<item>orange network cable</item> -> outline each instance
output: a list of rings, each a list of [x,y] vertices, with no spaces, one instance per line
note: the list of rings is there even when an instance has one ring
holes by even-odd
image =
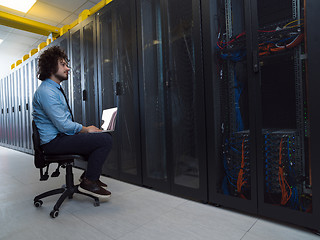
[[[292,192],[290,185],[289,185],[284,176],[284,173],[282,163],[282,143],[283,139],[282,137],[280,142],[279,157],[279,183],[281,190],[282,194],[281,199],[281,205],[285,205],[289,200],[291,198]],[[289,190],[290,192],[289,196],[286,188],[286,186]]]
[[[260,56],[264,55],[267,55],[273,52],[277,52],[292,48],[293,48],[300,44],[303,40],[304,36],[303,34],[299,34],[293,41],[288,44],[283,46],[279,46],[276,44],[272,43],[268,44],[265,46],[264,47],[262,42],[262,45],[261,43],[259,48],[260,52],[259,54]]]
[[[239,171],[237,183],[237,190],[239,194],[240,192],[241,194],[240,194],[241,198],[245,198],[243,194],[241,192],[241,190],[242,186],[247,182],[245,181],[244,180],[244,170],[243,172],[244,166],[244,140],[246,139],[243,139],[242,144],[242,156],[241,167]]]

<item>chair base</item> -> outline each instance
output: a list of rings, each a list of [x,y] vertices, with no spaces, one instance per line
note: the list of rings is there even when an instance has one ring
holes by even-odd
[[[62,194],[54,206],[52,212],[51,210],[50,216],[53,218],[57,217],[59,213],[59,209],[61,205],[67,197],[70,199],[72,199],[75,193],[84,195],[92,198],[95,200],[94,205],[94,206],[98,206],[100,205],[99,198],[96,197],[85,193],[83,193],[78,190],[79,184],[75,186],[73,180],[72,165],[68,163],[67,165],[66,163],[66,186],[64,187],[52,190],[46,192],[36,196],[34,199],[34,204],[37,208],[41,206],[43,202],[40,200],[43,199],[43,198],[58,194]]]

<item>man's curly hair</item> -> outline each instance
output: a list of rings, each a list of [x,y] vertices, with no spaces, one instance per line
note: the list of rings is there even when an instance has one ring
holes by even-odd
[[[59,59],[63,59],[67,62],[69,62],[67,56],[63,50],[58,46],[54,46],[45,50],[40,56],[38,60],[38,79],[42,81],[50,77],[50,76],[58,71],[58,61]]]

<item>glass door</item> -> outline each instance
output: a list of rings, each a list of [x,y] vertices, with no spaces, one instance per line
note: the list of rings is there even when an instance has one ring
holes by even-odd
[[[72,105],[72,109],[75,121],[87,126],[92,125],[98,126],[98,108],[97,85],[96,60],[95,58],[96,54],[96,43],[95,16],[92,16],[82,22],[77,26],[70,30],[70,38],[71,46],[70,50],[71,54],[72,76],[72,94],[70,94],[73,100]]]
[[[152,1],[148,0],[143,0],[139,2],[139,15],[138,28],[140,32],[138,36],[138,42],[142,45],[138,46],[140,51],[139,55],[140,97],[141,114],[142,138],[143,174],[143,184],[164,191],[169,191],[169,180],[167,156],[168,155],[166,142],[167,136],[166,109],[168,98],[167,100],[164,49],[164,44],[163,37],[165,29],[163,25],[163,14],[161,8],[161,0]]]
[[[81,62],[81,45],[80,36],[81,30],[78,26],[78,28],[74,30],[70,30],[70,36],[71,48],[70,50],[71,54],[70,61],[71,59],[72,72],[71,77],[72,75],[72,79],[70,79],[70,83],[72,86],[72,91],[70,95],[72,98],[72,106],[71,106],[75,122],[81,123],[82,125],[83,121],[83,118],[82,120],[83,115],[82,102],[82,94],[81,77],[82,73]]]
[[[115,51],[113,51],[116,43],[115,42],[113,31],[115,30],[114,23],[115,14],[112,10],[112,3],[105,7],[106,10],[102,13],[98,12],[97,25],[98,37],[97,41],[98,45],[98,67],[99,89],[99,112],[102,113],[102,110],[118,106],[118,102],[116,92],[116,83],[115,78],[117,70],[117,66],[114,55],[115,55]],[[115,177],[119,177],[118,164],[118,152],[117,148],[113,146],[103,169],[103,173]],[[118,134],[112,134],[113,144],[118,142]],[[117,131],[119,121],[116,125],[116,131]],[[112,145],[116,146],[116,144]]]
[[[200,27],[200,6],[198,1],[157,1],[141,0],[138,7],[139,17],[138,27],[139,35],[138,41],[142,44],[139,46],[140,80],[140,93],[143,157],[143,181],[145,185],[164,191],[183,196],[192,197],[202,200],[206,199],[206,173],[204,95],[204,89],[202,71],[202,56]]]
[[[82,48],[81,46],[82,52],[81,54],[82,58],[82,86],[83,112],[83,116],[84,122],[83,122],[86,126],[93,125],[98,126],[98,98],[97,91],[96,58],[96,37],[95,20],[94,16],[89,18],[82,22]]]
[[[104,167],[103,173],[116,177],[123,180],[135,183],[141,183],[140,131],[139,116],[137,62],[135,1],[118,1],[109,3],[106,7],[97,14],[98,38],[99,65],[100,112],[102,115],[102,110],[113,107],[118,107],[116,130],[112,133],[113,137],[113,148]]]
[[[200,5],[199,1],[189,0],[178,0],[176,1],[165,1],[164,8],[166,17],[164,21],[167,27],[167,34],[165,35],[166,73],[165,83],[168,101],[166,107],[166,117],[168,134],[167,143],[167,148],[169,155],[172,192],[191,197],[203,200],[207,200],[206,183],[206,169],[205,122],[204,85],[202,65],[202,53],[200,9]]]
[[[208,139],[209,189],[209,201],[216,204],[252,212],[257,212],[256,167],[255,135],[254,131],[255,127],[253,82],[252,61],[252,42],[251,37],[252,31],[250,23],[250,2],[245,0],[219,0],[217,1],[204,1],[203,8],[204,38],[204,60],[207,100],[207,118],[208,124],[207,133]]]
[[[258,151],[259,157],[258,175],[259,179],[259,210],[263,215],[270,216],[309,227],[317,225],[312,217],[316,215],[315,196],[316,183],[313,178],[311,171],[314,166],[311,162],[311,141],[317,141],[310,138],[310,114],[309,107],[311,103],[307,83],[315,80],[308,78],[308,51],[312,48],[307,48],[306,21],[307,7],[304,0],[267,1],[257,0],[257,17],[258,28],[257,37],[259,45],[260,83],[258,87],[261,112],[258,116],[259,122],[259,141],[262,151]]]

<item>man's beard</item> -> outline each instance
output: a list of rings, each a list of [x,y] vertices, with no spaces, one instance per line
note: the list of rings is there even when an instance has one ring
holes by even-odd
[[[55,77],[61,82],[65,80],[68,80],[68,73],[66,77],[58,74],[54,74]]]

